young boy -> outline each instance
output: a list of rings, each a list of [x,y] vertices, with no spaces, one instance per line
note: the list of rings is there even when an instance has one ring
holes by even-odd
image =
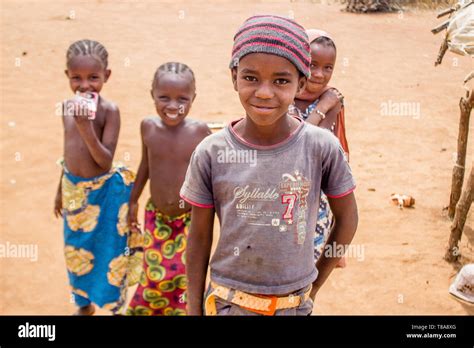
[[[315,295],[340,258],[324,255],[314,264],[313,241],[321,189],[325,190],[337,222],[327,242],[345,245],[350,243],[356,230],[358,215],[353,191],[355,186],[350,169],[337,140],[330,132],[306,123],[299,118],[288,115],[288,108],[298,92],[305,88],[306,78],[310,76],[310,49],[307,35],[302,27],[293,21],[282,17],[265,15],[250,17],[235,35],[230,68],[234,87],[246,112],[245,118],[232,122],[225,129],[206,138],[196,149],[192,157],[181,192],[181,197],[191,204],[193,217],[188,242],[187,256],[188,296],[188,315],[199,315],[203,314],[203,303],[207,315],[311,315]],[[210,264],[211,282],[205,298],[204,290],[213,232],[214,211],[218,215],[220,222],[220,238]],[[242,164],[241,158],[253,159]]]
[[[179,190],[183,182],[192,152],[202,139],[211,133],[206,124],[186,117],[196,96],[195,79],[192,71],[186,64],[172,62],[160,65],[154,76],[151,93],[159,117],[149,117],[141,122],[142,156],[135,183],[130,199],[129,223],[132,229],[137,229],[138,200],[148,179],[150,179],[151,196],[145,209],[144,259],[143,267],[144,271],[140,284],[129,306],[127,314],[132,315],[184,315],[186,307],[184,295],[186,289],[185,268],[185,258],[186,240],[191,217],[191,207],[184,201],[179,198]]]
[[[66,264],[75,302],[79,308],[76,315],[92,315],[95,310],[93,303],[110,310],[115,314],[123,304],[125,299],[128,253],[132,246],[128,244],[129,230],[127,225],[128,201],[135,174],[123,167],[111,168],[120,128],[120,114],[117,106],[99,95],[95,118],[90,118],[87,107],[79,107],[75,100],[70,100],[65,103],[65,110],[73,110],[63,115],[64,135],[64,158],[63,169],[55,201],[55,216],[64,216],[64,231]],[[72,44],[67,51],[67,68],[65,72],[73,93],[99,93],[112,72],[108,67],[108,54],[104,46],[97,41],[81,40]]]

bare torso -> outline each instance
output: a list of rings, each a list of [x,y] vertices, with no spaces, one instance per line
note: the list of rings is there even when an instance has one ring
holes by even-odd
[[[86,178],[91,178],[103,174],[108,171],[101,168],[94,160],[86,144],[80,134],[73,116],[63,116],[64,134],[64,158],[67,169],[74,175]],[[105,126],[107,114],[112,106],[112,104],[101,97],[100,97],[95,119],[91,121],[98,139],[102,139],[103,131]]]
[[[191,206],[180,198],[179,192],[184,181],[186,172],[192,153],[201,140],[210,133],[205,123],[186,118],[180,125],[173,127],[169,127],[163,124],[160,118],[154,117],[145,120],[146,124],[146,130],[143,134],[143,141],[147,150],[151,197],[154,204],[158,210],[167,215],[174,216],[181,214],[190,210]]]

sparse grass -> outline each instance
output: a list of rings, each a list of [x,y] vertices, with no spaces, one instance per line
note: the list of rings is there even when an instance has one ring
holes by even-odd
[[[457,0],[394,0],[390,1],[394,4],[397,4],[403,7],[408,7],[428,9],[443,9],[452,6],[457,3]],[[336,0],[336,2],[340,2],[342,4],[347,4],[348,0]],[[325,0],[316,0],[316,2],[323,1]],[[326,0],[327,2],[331,2],[331,0]]]
[[[400,3],[403,6],[407,6],[419,8],[434,9],[441,9],[450,7],[457,3],[457,1],[455,0],[401,0]]]

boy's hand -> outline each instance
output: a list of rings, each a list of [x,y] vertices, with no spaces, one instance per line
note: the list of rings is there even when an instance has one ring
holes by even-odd
[[[138,222],[137,216],[138,214],[138,203],[136,202],[131,202],[133,203],[129,203],[128,223],[131,232],[136,232],[141,233],[140,226]]]
[[[74,119],[78,127],[86,127],[91,125],[92,124],[92,120],[88,118],[87,114],[87,110],[81,112],[86,112],[86,114],[84,115],[80,114],[78,115],[74,115]]]
[[[74,99],[69,99],[64,102],[65,106],[64,107],[64,116],[70,116],[75,118],[76,125],[80,126],[90,124],[91,119],[89,115],[89,111],[85,103],[81,103]]]
[[[87,119],[88,112],[86,104],[82,104],[77,101],[78,100],[72,99],[68,99],[64,101],[64,116],[79,117],[83,116]]]
[[[331,87],[324,93],[322,94],[328,97],[335,105],[338,102],[342,103],[344,98],[343,94],[337,89],[333,87]],[[336,100],[333,99],[336,98]]]
[[[330,88],[321,95],[320,100],[317,107],[320,111],[326,114],[327,113],[338,105],[338,103],[341,103],[342,98],[343,98],[341,93],[336,89],[334,88]]]
[[[61,192],[58,191],[58,192],[55,199],[54,209],[54,213],[56,218],[61,217],[63,217],[62,208],[62,196]]]
[[[76,122],[76,124],[88,124],[92,121],[90,120],[89,120],[87,116],[77,115],[76,116],[75,114],[74,119]]]

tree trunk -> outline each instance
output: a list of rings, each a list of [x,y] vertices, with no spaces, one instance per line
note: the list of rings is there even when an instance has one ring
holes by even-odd
[[[474,101],[474,91],[469,92],[466,97],[461,98],[459,105],[460,109],[460,114],[459,129],[457,149],[457,156],[456,163],[453,169],[450,201],[448,211],[448,215],[451,221],[454,217],[457,203],[461,195],[462,188],[464,177],[467,146],[469,129],[469,124],[470,116]]]
[[[457,204],[454,219],[451,226],[451,232],[446,253],[445,258],[448,262],[452,262],[457,260],[459,256],[458,242],[460,241],[467,216],[472,203],[474,198],[474,162],[473,164],[467,184],[467,187],[463,190],[461,198]]]

